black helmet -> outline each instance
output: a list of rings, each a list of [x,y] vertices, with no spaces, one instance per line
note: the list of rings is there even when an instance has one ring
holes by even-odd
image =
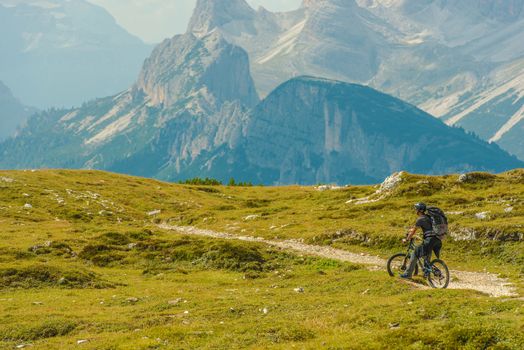
[[[417,211],[424,212],[425,212],[427,208],[426,204],[422,203],[418,203],[414,205],[414,207]]]

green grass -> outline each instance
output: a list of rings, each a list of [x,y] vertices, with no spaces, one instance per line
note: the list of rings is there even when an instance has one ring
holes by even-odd
[[[339,190],[319,191],[311,187],[248,187],[169,184],[151,180],[91,171],[4,171],[0,172],[0,348],[10,349],[21,344],[32,344],[34,349],[236,349],[324,349],[524,349],[524,302],[510,298],[491,298],[475,291],[447,290],[423,290],[358,265],[294,254],[260,244],[183,236],[158,229],[156,223],[165,222],[272,239],[301,239],[309,243],[386,256],[403,249],[400,240],[415,218],[410,206],[419,200],[439,206],[450,213],[452,237],[445,242],[443,257],[453,269],[496,272],[510,279],[524,295],[524,170],[493,176],[475,173],[465,182],[458,182],[458,176],[430,177],[406,174],[398,187],[376,202],[358,205],[346,201],[372,195],[378,189],[372,186],[350,186]],[[475,217],[478,212],[490,212],[484,221]],[[293,290],[302,286],[304,294]],[[475,239],[458,240],[469,235]]]

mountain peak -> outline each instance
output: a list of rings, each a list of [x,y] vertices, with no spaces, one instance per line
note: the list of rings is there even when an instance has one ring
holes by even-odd
[[[136,86],[146,94],[154,105],[162,104],[166,106],[170,106],[187,97],[202,93],[213,100],[207,102],[220,102],[239,100],[247,106],[251,106],[257,103],[258,99],[249,70],[249,61],[247,53],[242,49],[227,42],[218,31],[214,31],[199,38],[189,32],[165,41],[157,47],[146,61]]]
[[[191,32],[198,36],[202,36],[210,32],[214,29],[225,25],[234,20],[251,20],[256,16],[256,11],[244,0],[230,0],[226,1],[220,0],[198,0],[188,27],[188,32]]]

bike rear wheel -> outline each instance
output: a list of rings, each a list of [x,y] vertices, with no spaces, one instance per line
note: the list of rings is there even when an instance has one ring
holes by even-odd
[[[392,277],[399,276],[397,275],[405,273],[408,267],[409,267],[410,259],[411,258],[404,253],[398,253],[389,258],[387,264],[387,268],[388,274]],[[418,275],[418,265],[416,265],[413,275]]]
[[[405,272],[407,268],[409,263],[409,259],[406,255],[405,253],[398,253],[389,258],[387,262],[387,270],[390,276],[392,277],[397,276]]]
[[[440,289],[444,289],[448,287],[450,278],[449,270],[445,262],[439,259],[436,259],[431,262],[431,270],[428,275],[427,278],[429,285],[433,288]]]

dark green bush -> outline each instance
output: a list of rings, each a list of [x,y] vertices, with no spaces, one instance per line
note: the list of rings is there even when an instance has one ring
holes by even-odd
[[[45,244],[36,245],[30,248],[29,247],[29,251],[35,254],[40,255],[52,254],[56,256],[65,256],[69,257],[74,254],[73,249],[67,244],[63,242],[49,242]]]
[[[112,232],[108,232],[104,234],[99,237],[108,244],[117,245],[126,245],[130,243],[131,242],[129,238],[125,235],[120,233]]]
[[[79,257],[85,260],[91,261],[94,264],[98,266],[103,267],[110,265],[111,263],[121,261],[126,257],[121,253],[118,248],[113,247],[105,245],[86,245],[80,253]]]
[[[258,247],[248,245],[235,242],[227,242],[219,242],[211,245],[208,252],[203,255],[201,259],[206,266],[214,268],[220,268],[238,271],[260,271],[263,269],[263,265],[266,261],[263,256]]]
[[[51,287],[72,288],[102,288],[111,287],[111,284],[101,281],[95,273],[76,270],[67,270],[49,266],[40,265],[21,268],[12,268],[0,270],[0,288],[22,288],[26,289],[31,288]]]
[[[183,181],[179,181],[179,184],[194,185],[215,186],[219,186],[223,183],[215,179],[207,177],[203,179],[204,178],[194,177],[196,178],[188,179]]]

